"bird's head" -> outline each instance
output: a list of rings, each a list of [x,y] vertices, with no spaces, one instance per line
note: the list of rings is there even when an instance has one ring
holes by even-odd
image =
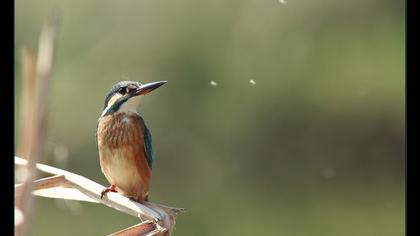
[[[143,84],[133,81],[122,81],[112,86],[111,90],[106,94],[104,108],[101,118],[119,111],[121,112],[135,111],[139,105],[142,97],[148,93],[161,86],[168,81],[160,81]]]

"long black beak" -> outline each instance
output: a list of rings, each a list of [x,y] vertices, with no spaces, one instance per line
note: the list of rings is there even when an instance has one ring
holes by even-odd
[[[158,82],[153,82],[141,85],[140,87],[135,90],[134,95],[135,96],[140,95],[144,95],[152,91],[166,83],[168,82],[166,81],[156,81]]]

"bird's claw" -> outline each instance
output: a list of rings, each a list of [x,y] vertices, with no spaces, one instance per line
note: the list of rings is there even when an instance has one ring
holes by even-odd
[[[117,192],[115,185],[111,185],[111,186],[105,189],[101,192],[101,200],[104,196],[104,195],[108,193],[109,192]]]

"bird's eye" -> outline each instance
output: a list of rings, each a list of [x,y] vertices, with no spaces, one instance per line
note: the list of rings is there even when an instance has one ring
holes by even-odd
[[[122,95],[126,94],[127,91],[125,87],[121,87],[123,88],[120,88],[118,92]]]

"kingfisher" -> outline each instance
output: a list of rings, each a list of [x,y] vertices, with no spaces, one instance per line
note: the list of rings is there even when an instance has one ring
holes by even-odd
[[[105,98],[105,102],[103,111],[98,121],[96,135],[97,147],[102,172],[111,185],[101,192],[101,199],[107,192],[118,192],[131,199],[139,202],[148,201],[150,178],[151,180],[153,158],[152,149],[152,139],[151,134],[145,123],[144,119],[138,114],[137,109],[143,97],[150,92],[166,83],[168,81],[160,81],[143,84],[133,81],[121,81],[112,86]]]

